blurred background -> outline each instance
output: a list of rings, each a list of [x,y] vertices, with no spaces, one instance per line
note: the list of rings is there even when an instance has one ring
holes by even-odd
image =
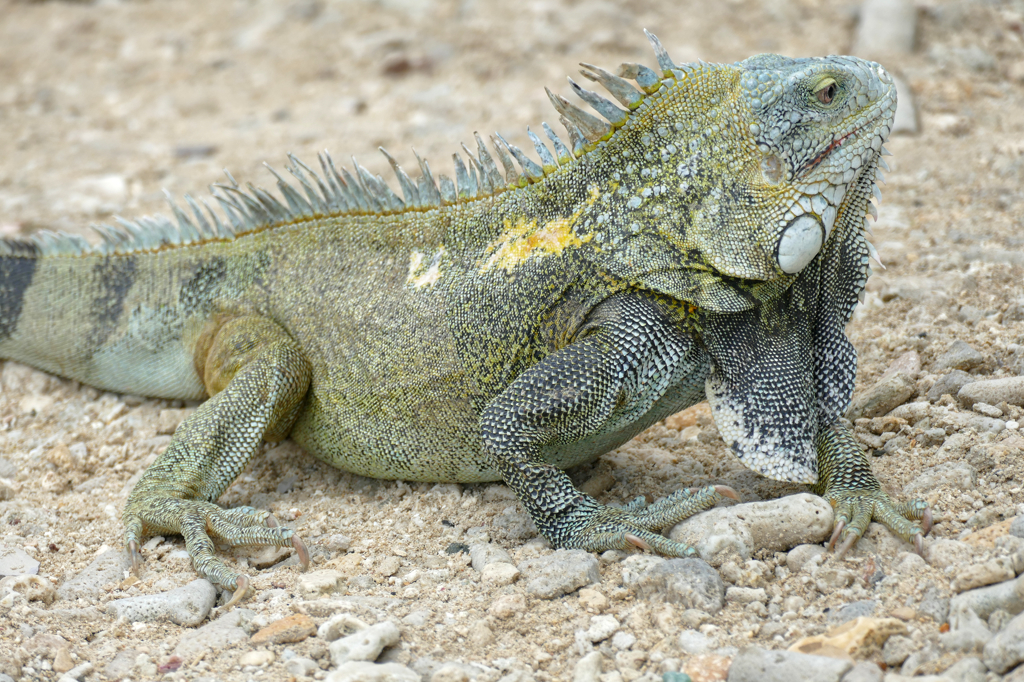
[[[625,60],[656,64],[642,30],[646,27],[660,37],[676,61],[735,61],[763,51],[798,56],[851,53],[879,60],[901,80],[900,132],[909,137],[894,165],[903,169],[909,148],[924,147],[934,152],[928,133],[959,143],[976,136],[982,148],[1005,156],[989,163],[1008,167],[1018,161],[1023,115],[1004,106],[1019,95],[1024,66],[1021,38],[1024,3],[969,0],[875,0],[860,4],[843,0],[757,0],[642,2],[543,0],[509,3],[472,0],[177,0],[165,2],[31,2],[0,0],[0,234],[9,236],[43,227],[82,232],[86,224],[119,213],[130,215],[163,210],[161,189],[199,194],[228,167],[240,179],[272,185],[260,163],[284,166],[289,150],[310,163],[324,147],[341,160],[352,154],[377,173],[388,171],[375,147],[382,144],[412,172],[412,145],[432,162],[435,171],[450,173],[450,154],[475,131],[495,131],[529,149],[525,127],[558,122],[542,88],[570,94],[566,80],[583,60],[612,69]]]

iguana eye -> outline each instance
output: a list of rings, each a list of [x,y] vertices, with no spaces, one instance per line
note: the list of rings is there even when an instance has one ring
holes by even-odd
[[[835,82],[830,80],[825,83],[814,93],[819,102],[826,105],[831,104],[837,92],[837,86]]]

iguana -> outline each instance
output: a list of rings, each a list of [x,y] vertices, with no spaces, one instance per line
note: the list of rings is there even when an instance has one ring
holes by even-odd
[[[844,552],[875,518],[919,548],[932,520],[925,502],[896,503],[884,493],[841,418],[851,399],[857,356],[844,331],[869,274],[870,245],[863,234],[897,100],[893,80],[878,64],[851,57],[797,59],[762,54],[734,64],[675,63],[650,33],[660,70],[625,63],[617,74],[583,63],[583,75],[607,89],[614,101],[569,82],[600,118],[547,91],[568,133],[568,145],[543,123],[544,139],[529,130],[540,164],[496,134],[492,154],[477,134],[476,150],[454,155],[455,179],[436,177],[423,159],[414,182],[386,151],[403,196],[357,163],[351,172],[321,154],[319,174],[289,155],[295,186],[274,172],[283,201],[260,188],[229,182],[210,188],[223,213],[185,196],[185,209],[171,200],[175,220],[159,217],[97,227],[102,243],[46,232],[0,243],[0,356],[107,390],[171,399],[207,399],[176,431],[168,447],[134,487],[123,510],[124,544],[138,572],[141,540],[147,533],[181,533],[198,573],[242,598],[250,581],[217,558],[211,536],[233,545],[293,545],[307,566],[306,547],[266,511],[214,504],[263,444],[290,437],[317,458],[360,476],[419,481],[505,481],[553,546],[598,550],[637,547],[679,557],[694,552],[658,532],[734,493],[724,486],[682,490],[648,506],[642,498],[620,509],[603,505],[575,488],[563,469],[593,460],[668,415],[707,398],[720,434],[744,464],[771,479],[807,483],[833,505]]]

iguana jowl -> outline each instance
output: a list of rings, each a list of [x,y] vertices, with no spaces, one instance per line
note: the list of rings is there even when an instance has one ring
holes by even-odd
[[[422,481],[505,481],[554,545],[595,550],[638,546],[674,556],[693,552],[657,532],[733,493],[724,487],[678,492],[652,505],[610,509],[575,489],[561,469],[594,459],[663,417],[707,398],[721,434],[745,464],[770,478],[809,483],[837,509],[836,533],[849,547],[875,518],[919,545],[931,522],[924,502],[894,503],[880,488],[857,444],[839,420],[851,397],[857,357],[843,331],[867,279],[870,245],[861,234],[897,101],[893,81],[879,65],[851,57],[796,59],[764,54],[733,65],[675,64],[652,35],[661,73],[630,63],[616,75],[587,64],[582,74],[604,86],[622,106],[571,83],[602,119],[549,92],[570,137],[568,147],[544,124],[551,149],[531,131],[540,165],[498,136],[493,142],[504,176],[479,137],[467,165],[455,155],[455,181],[433,175],[425,161],[415,182],[390,158],[404,197],[357,164],[352,174],[323,155],[319,175],[291,157],[297,188],[277,176],[284,203],[252,185],[244,192],[233,180],[212,190],[226,218],[186,196],[186,209],[173,205],[175,220],[148,218],[98,228],[104,242],[94,247],[78,237],[40,233],[25,241],[0,241],[0,355],[108,390],[159,397],[207,400],[179,427],[169,446],[133,489],[123,513],[124,542],[138,568],[140,539],[147,533],[181,533],[198,572],[241,597],[249,581],[216,557],[210,535],[232,544],[294,545],[306,562],[303,543],[265,511],[214,504],[263,442],[290,437],[323,461],[365,476]]]

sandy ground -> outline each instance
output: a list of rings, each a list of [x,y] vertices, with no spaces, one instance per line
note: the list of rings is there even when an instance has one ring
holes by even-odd
[[[655,64],[641,29],[656,31],[676,60],[734,61],[765,50],[806,57],[850,50],[857,20],[856,4],[813,0],[630,3],[595,0],[506,3],[445,0],[32,3],[0,0],[0,234],[13,237],[46,228],[86,234],[89,223],[163,211],[161,191],[198,194],[227,166],[238,179],[270,186],[262,161],[281,167],[289,150],[310,161],[325,147],[341,159],[351,153],[377,174],[388,170],[375,148],[383,144],[407,168],[415,167],[412,146],[441,170],[460,141],[494,130],[527,149],[526,126],[556,120],[542,87],[569,94],[564,78],[581,60],[611,67],[628,60]],[[892,138],[885,200],[874,240],[889,268],[871,280],[867,298],[849,329],[861,357],[858,387],[869,387],[898,356],[915,349],[923,360],[917,395],[924,396],[938,375],[933,363],[955,340],[964,340],[984,356],[971,373],[995,377],[1024,373],[1024,232],[1021,228],[1024,137],[1024,7],[1018,2],[925,2],[920,6],[916,51],[886,64],[913,90],[921,132]],[[287,444],[258,459],[221,501],[267,506],[300,532],[312,549],[315,567],[341,555],[329,543],[336,533],[351,537],[368,580],[354,582],[351,593],[402,598],[389,616],[429,611],[427,627],[405,627],[395,661],[458,660],[500,668],[495,660],[515,658],[539,679],[566,679],[579,657],[572,635],[593,616],[575,595],[552,601],[531,600],[519,617],[505,621],[488,614],[490,602],[522,587],[485,587],[466,562],[443,551],[480,525],[517,560],[546,551],[521,508],[501,485],[437,486],[372,481],[334,471]],[[0,542],[25,549],[41,562],[40,573],[58,586],[120,540],[119,512],[131,483],[167,442],[182,405],[111,395],[6,363],[0,402],[0,475],[11,499],[0,502]],[[908,430],[900,447],[871,461],[886,490],[894,492],[941,461],[968,462],[979,472],[978,488],[967,492],[941,486],[927,495],[940,520],[933,537],[955,538],[1019,513],[1024,475],[1013,431],[925,439],[922,428]],[[643,492],[661,496],[682,485],[731,484],[749,500],[789,491],[746,472],[706,427],[685,434],[660,424],[632,443],[574,474],[581,482],[605,476],[604,502],[623,502]],[[775,648],[826,629],[823,611],[857,599],[880,598],[880,615],[914,602],[933,583],[948,592],[949,572],[932,565],[901,573],[894,567],[901,555],[874,557],[895,579],[882,589],[864,580],[826,594],[795,578],[774,580],[778,595],[803,597],[812,609],[780,630],[734,603],[703,627],[725,648],[754,642]],[[35,668],[24,679],[51,679],[46,657],[17,653],[40,631],[63,636],[75,662],[93,661],[98,671],[124,649],[164,662],[185,629],[166,623],[137,628],[47,618],[43,609],[0,618],[0,670],[16,676],[15,662]],[[607,608],[637,639],[633,668],[660,674],[665,658],[688,658],[670,647],[680,614],[644,604],[621,588],[613,566],[597,588],[612,600]],[[113,585],[94,603],[183,585],[195,577],[178,538],[168,538],[150,557],[141,583]],[[404,567],[449,568],[453,590],[398,582],[384,570],[397,547]],[[249,679],[238,664],[239,645],[171,676]],[[259,589],[294,589],[295,569],[258,572],[244,551],[228,554],[254,575]],[[249,602],[266,623],[291,612],[287,599]],[[919,647],[935,641],[940,624],[922,617],[911,624]],[[323,644],[307,639],[291,649],[326,662]],[[764,551],[756,556],[772,571],[786,556]],[[1005,458],[989,456],[997,443],[1009,443]],[[1020,409],[1004,405],[1004,419],[1020,418]],[[957,660],[947,653],[932,673]],[[484,624],[493,636],[473,636]],[[270,674],[284,676],[279,659]]]

